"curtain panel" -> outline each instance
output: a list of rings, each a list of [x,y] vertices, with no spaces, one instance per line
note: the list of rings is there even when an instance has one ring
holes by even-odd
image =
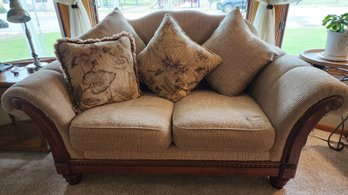
[[[274,5],[280,5],[292,3],[298,1],[296,0],[256,0],[259,1],[259,2],[257,10],[253,24],[257,30],[259,34],[260,38],[269,43],[274,45],[275,43],[275,12]]]
[[[63,4],[68,6],[69,12],[70,33],[70,37],[74,38],[79,36],[87,31],[91,28],[91,23],[90,25],[89,17],[83,4],[81,0],[55,0],[55,2]]]

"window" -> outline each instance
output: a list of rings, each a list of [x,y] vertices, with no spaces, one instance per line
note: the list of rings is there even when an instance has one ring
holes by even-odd
[[[230,11],[233,7],[238,7],[245,13],[247,8],[248,0],[185,0],[96,0],[97,9],[98,13],[99,20],[101,20],[116,7],[119,7],[122,11],[126,18],[133,19],[141,17],[155,11],[160,10],[181,10],[185,9],[198,10],[203,11],[210,14],[223,14]]]
[[[290,6],[283,42],[283,49],[291,54],[298,54],[302,51],[308,49],[321,48],[325,48],[326,38],[327,35],[326,28],[321,25],[323,20],[326,15],[331,14],[342,14],[348,11],[348,0],[303,0],[295,4],[291,4]]]
[[[31,21],[27,23],[31,33],[36,52],[41,57],[54,57],[54,50],[53,46],[57,39],[61,37],[60,29],[53,1],[41,0],[21,0],[22,7],[30,13]],[[0,26],[4,25],[5,29],[0,27],[0,61],[3,62],[31,58],[31,52],[28,41],[24,32],[24,24],[17,24],[8,22],[6,18],[9,7],[9,1],[0,0]]]
[[[47,3],[47,0],[35,0],[35,3]]]

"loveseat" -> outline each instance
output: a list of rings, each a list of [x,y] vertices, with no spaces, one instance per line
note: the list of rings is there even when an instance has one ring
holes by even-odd
[[[149,90],[142,88],[142,96],[132,100],[95,107],[81,113],[76,113],[73,108],[59,62],[55,61],[10,88],[2,97],[3,108],[14,115],[20,110],[29,115],[38,125],[46,137],[53,155],[57,171],[72,185],[80,182],[83,173],[100,172],[111,173],[166,174],[184,174],[268,176],[272,185],[277,188],[281,188],[295,175],[301,151],[310,132],[321,118],[330,111],[341,113],[347,110],[348,88],[333,77],[323,71],[313,67],[295,56],[283,55],[261,69],[241,95],[231,97],[219,94],[203,81],[188,95],[176,103],[157,96]],[[201,44],[210,37],[224,16],[211,16],[198,12],[182,11],[172,13],[185,32],[197,43]],[[146,44],[151,38],[166,12],[161,11],[129,22]]]

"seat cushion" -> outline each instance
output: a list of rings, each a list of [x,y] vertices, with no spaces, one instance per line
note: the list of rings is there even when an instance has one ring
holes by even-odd
[[[86,111],[77,116],[71,123],[70,132],[70,137],[72,145],[77,149],[87,151],[143,151],[147,152],[152,151],[158,151],[167,149],[171,143],[171,122],[173,107],[173,103],[169,101],[151,94],[145,94],[139,98],[119,103],[115,103],[93,108]]]
[[[258,151],[262,152],[269,151],[273,144],[275,136],[275,131],[270,122],[259,106],[249,95],[245,94],[235,97],[230,97],[218,94],[216,92],[205,90],[192,91],[192,93],[175,104],[173,115],[173,142],[179,149],[188,150],[211,151]]]

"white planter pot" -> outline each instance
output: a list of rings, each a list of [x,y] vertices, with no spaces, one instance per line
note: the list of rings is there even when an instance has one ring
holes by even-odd
[[[348,34],[346,33],[340,33],[328,31],[327,41],[326,43],[325,54],[330,57],[347,58],[348,56]]]

